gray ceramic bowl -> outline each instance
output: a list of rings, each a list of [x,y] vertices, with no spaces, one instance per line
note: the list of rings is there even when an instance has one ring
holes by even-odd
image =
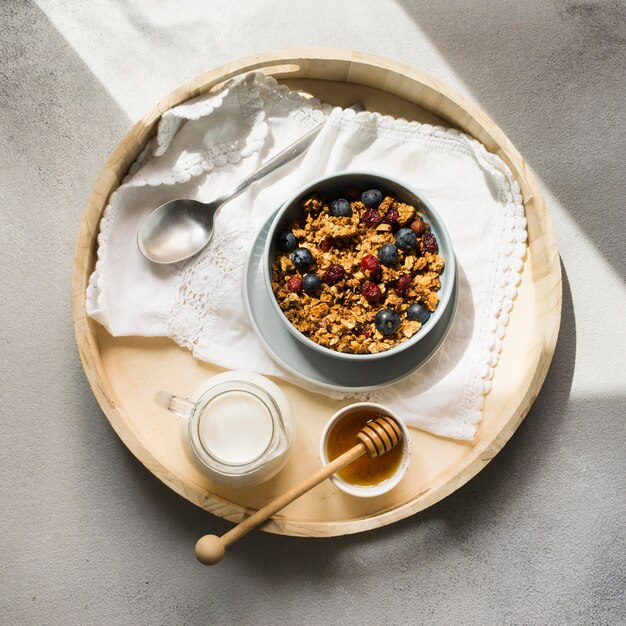
[[[278,211],[270,228],[265,244],[263,270],[265,287],[268,292],[276,313],[290,333],[305,345],[321,353],[334,356],[339,360],[364,362],[382,359],[413,347],[430,332],[450,304],[455,281],[456,263],[449,235],[440,217],[428,201],[405,183],[395,179],[370,172],[359,171],[357,172],[345,172],[316,179],[292,195]],[[374,354],[359,354],[341,353],[322,346],[313,341],[296,329],[284,315],[277,302],[271,286],[272,265],[277,253],[276,242],[277,234],[288,226],[290,222],[300,219],[303,215],[301,204],[304,199],[313,193],[333,195],[341,193],[350,188],[363,189],[380,189],[383,193],[392,194],[401,201],[414,205],[430,225],[430,229],[437,239],[440,255],[447,263],[441,277],[440,302],[436,309],[417,334],[386,351]]]

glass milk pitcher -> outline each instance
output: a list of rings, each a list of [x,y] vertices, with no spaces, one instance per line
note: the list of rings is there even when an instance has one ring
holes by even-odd
[[[210,378],[198,387],[189,398],[182,398],[166,392],[159,392],[155,398],[157,403],[181,418],[181,433],[185,451],[190,459],[203,474],[216,483],[228,487],[242,488],[253,486],[270,479],[285,465],[292,449],[295,436],[295,426],[289,401],[277,385],[263,376],[250,372],[233,371],[223,373]]]

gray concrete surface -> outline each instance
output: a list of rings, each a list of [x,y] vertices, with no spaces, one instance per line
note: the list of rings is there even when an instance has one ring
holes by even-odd
[[[0,5],[0,334],[0,624],[625,624],[626,504],[624,329],[624,127],[626,12],[623,2],[552,0],[522,2],[316,1],[288,6],[280,0],[178,3],[4,0]],[[218,569],[206,570],[191,558],[192,543],[204,531],[223,532],[228,525],[185,502],[148,473],[121,444],[100,410],[86,382],[74,344],[69,304],[70,269],[77,226],[88,191],[108,154],[137,117],[171,88],[211,67],[264,49],[324,44],[387,55],[430,72],[461,89],[499,123],[541,178],[558,232],[564,272],[563,322],[556,354],[545,385],[529,415],[505,449],[475,480],[430,510],[380,531],[323,541],[284,538],[258,533],[247,538]]]

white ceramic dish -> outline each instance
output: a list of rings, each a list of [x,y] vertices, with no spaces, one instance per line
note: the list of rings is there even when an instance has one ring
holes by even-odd
[[[387,176],[365,171],[347,171],[319,178],[309,183],[290,196],[276,214],[265,241],[263,271],[264,284],[279,319],[290,333],[307,347],[337,360],[352,364],[367,361],[386,361],[404,351],[410,350],[419,343],[426,340],[429,333],[436,328],[440,319],[446,314],[456,283],[456,261],[451,240],[444,223],[434,207],[421,195],[405,182]],[[342,353],[317,344],[295,328],[283,313],[274,296],[271,283],[272,265],[277,254],[276,239],[279,232],[288,228],[288,224],[303,217],[302,201],[314,194],[336,196],[350,189],[366,190],[374,188],[381,190],[384,195],[392,195],[402,201],[415,206],[430,226],[430,230],[437,239],[439,254],[445,261],[445,267],[440,277],[439,303],[436,309],[416,334],[385,351],[372,354],[360,354]]]
[[[390,491],[402,480],[410,463],[412,450],[410,434],[405,424],[395,412],[380,404],[368,402],[362,402],[349,405],[336,412],[325,425],[320,438],[320,459],[323,467],[329,463],[326,447],[327,438],[333,426],[346,415],[357,412],[374,416],[383,414],[393,418],[401,428],[403,435],[402,440],[399,444],[403,449],[402,457],[399,466],[391,477],[378,484],[369,486],[355,485],[334,474],[330,478],[337,488],[350,495],[361,497],[373,497],[382,495]]]
[[[263,255],[266,237],[274,217],[272,215],[257,234],[249,255],[244,272],[243,293],[245,307],[253,327],[268,354],[285,370],[318,391],[324,389],[335,392],[356,392],[369,391],[386,386],[398,381],[425,364],[436,352],[448,334],[456,312],[458,299],[458,272],[456,276],[448,308],[431,331],[424,339],[407,350],[391,355],[386,360],[351,362],[348,368],[345,363],[334,358],[331,350],[314,350],[295,338],[287,329],[278,315],[263,282]]]

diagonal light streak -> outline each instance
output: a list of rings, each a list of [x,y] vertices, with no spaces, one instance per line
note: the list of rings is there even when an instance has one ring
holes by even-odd
[[[239,57],[274,48],[320,45],[368,50],[373,48],[358,29],[345,29],[346,18],[363,13],[363,3],[355,0],[337,3],[326,0],[318,2],[316,15],[321,22],[308,40],[305,34],[310,30],[297,14],[281,21],[282,0],[273,0],[259,4],[236,1],[226,3],[213,1],[181,4],[173,1],[128,3],[97,0],[87,3],[75,3],[70,10],[66,4],[43,0],[36,3],[130,119],[137,119],[165,94],[183,82],[213,67],[233,59],[233,50]],[[581,227],[552,192],[542,185],[556,227],[561,255],[570,282],[576,321],[576,358],[571,397],[584,397],[600,392],[604,395],[621,395],[626,387],[623,364],[623,352],[626,345],[626,326],[621,319],[626,311],[626,286],[616,270],[605,260]],[[420,28],[394,3],[368,3],[368,22],[394,24],[395,38],[376,42],[375,53],[408,60],[418,59],[420,68],[441,78],[475,101],[470,88],[462,81]]]

